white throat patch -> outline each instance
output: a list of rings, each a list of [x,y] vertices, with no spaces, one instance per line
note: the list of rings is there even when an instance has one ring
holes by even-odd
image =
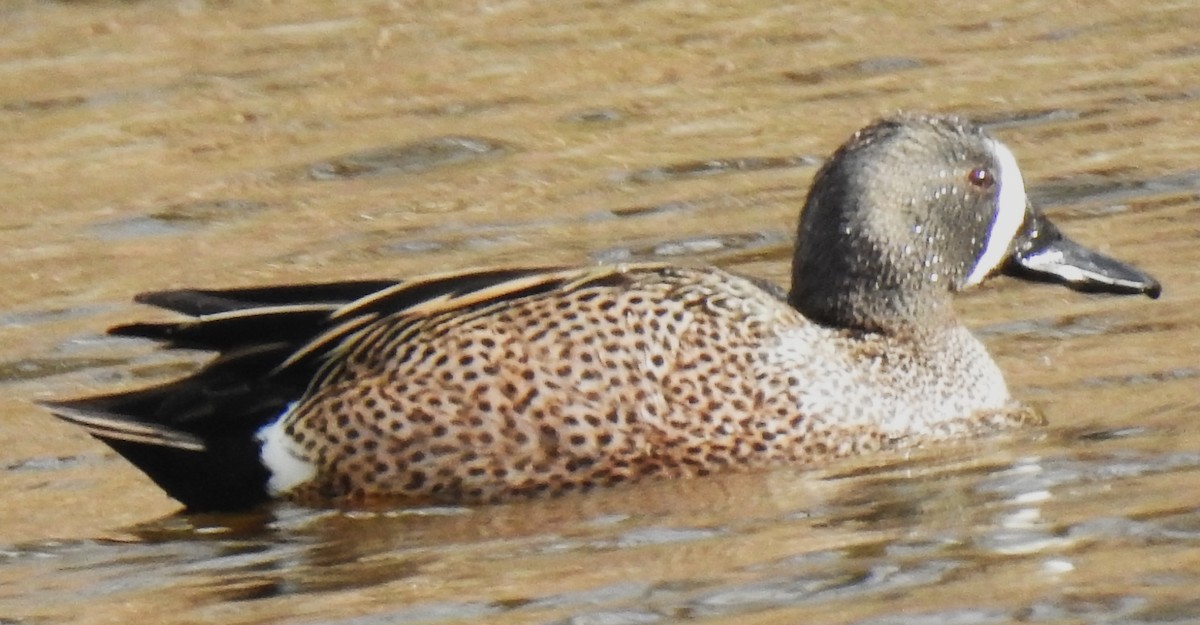
[[[1027,197],[1022,175],[1013,153],[1004,145],[998,141],[989,139],[988,144],[991,148],[999,168],[998,181],[1000,187],[995,216],[983,252],[966,280],[966,286],[972,286],[978,284],[1002,263],[1013,239],[1025,218]]]

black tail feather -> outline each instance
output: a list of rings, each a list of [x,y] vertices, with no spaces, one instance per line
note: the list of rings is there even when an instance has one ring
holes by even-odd
[[[112,335],[145,338],[161,342],[168,348],[183,348],[222,352],[257,343],[292,343],[298,334],[304,336],[317,334],[327,325],[330,313],[337,308],[325,306],[303,305],[221,313],[203,318],[179,322],[147,323],[135,323],[116,326],[107,331]]]
[[[193,511],[243,509],[269,499],[266,485],[270,476],[260,460],[256,431],[282,414],[303,391],[307,381],[303,377],[270,375],[269,372],[289,350],[264,348],[223,355],[192,376],[133,391],[44,404],[56,416],[80,426],[131,462],[174,498]]]
[[[269,500],[267,485],[270,475],[259,459],[259,446],[253,432],[232,431],[203,440],[153,424],[145,424],[103,411],[107,406],[121,406],[121,395],[73,401],[43,403],[56,416],[81,426],[143,472],[170,496],[179,501],[191,512],[244,510]],[[146,402],[144,397],[129,397],[132,405]]]
[[[137,302],[195,317],[256,308],[265,308],[303,304],[345,304],[398,284],[397,280],[365,280],[324,283],[284,285],[228,289],[185,289],[142,293],[135,297]]]

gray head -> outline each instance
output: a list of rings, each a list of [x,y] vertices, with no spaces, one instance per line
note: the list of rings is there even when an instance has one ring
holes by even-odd
[[[1028,279],[1057,282],[1079,290],[1159,295],[1159,283],[1137,270],[1068,241],[1027,199],[1021,172],[1011,151],[977,126],[957,117],[907,114],[881,120],[857,132],[831,156],[815,177],[800,219],[789,302],[811,319],[831,325],[877,331],[914,329],[951,320],[950,295],[1001,271]]]

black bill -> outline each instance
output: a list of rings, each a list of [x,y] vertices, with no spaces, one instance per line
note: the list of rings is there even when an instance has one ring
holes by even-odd
[[[1028,280],[1061,284],[1078,291],[1087,292],[1121,294],[1143,294],[1156,299],[1161,293],[1161,284],[1149,275],[1132,266],[1089,249],[1069,239],[1039,211],[1031,209],[1014,239],[1010,255],[1002,269],[1004,274]]]

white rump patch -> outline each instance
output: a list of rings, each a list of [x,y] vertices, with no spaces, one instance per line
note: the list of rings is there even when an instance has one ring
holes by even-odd
[[[295,450],[295,441],[285,432],[285,425],[295,405],[294,401],[277,420],[257,431],[256,438],[261,443],[260,460],[269,472],[268,491],[272,496],[284,493],[312,479],[316,474],[316,466],[298,455]]]
[[[992,150],[999,168],[998,181],[1000,189],[994,219],[986,241],[984,250],[965,282],[967,286],[977,285],[1002,263],[1013,239],[1025,218],[1027,203],[1027,197],[1022,175],[1014,155],[1007,147],[998,141],[989,139],[988,143]]]

